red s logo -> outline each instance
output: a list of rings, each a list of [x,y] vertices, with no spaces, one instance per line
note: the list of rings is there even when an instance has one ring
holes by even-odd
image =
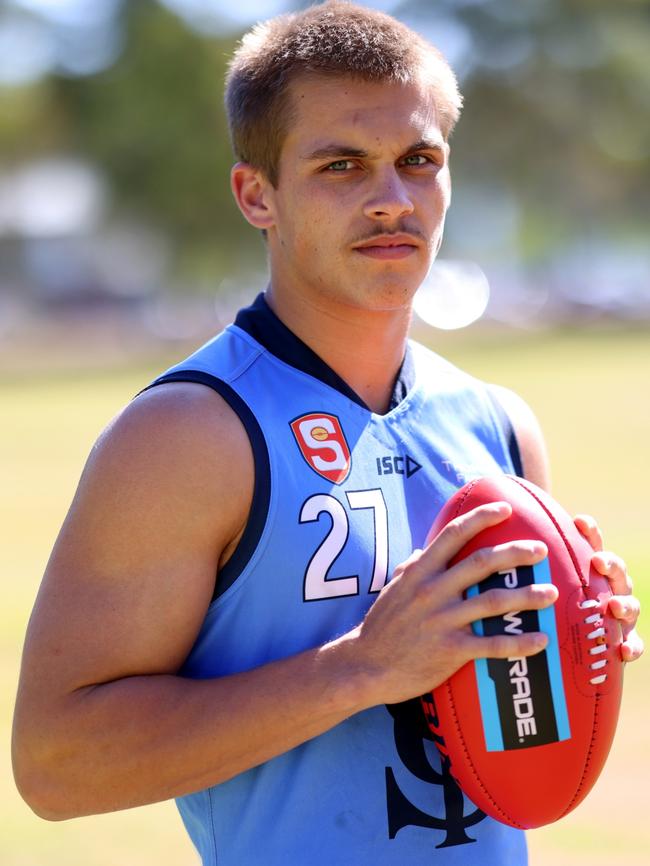
[[[350,451],[338,418],[333,415],[322,413],[312,413],[300,417],[291,422],[291,428],[301,452],[308,465],[320,475],[333,483],[340,484],[347,478],[351,467],[351,458]]]

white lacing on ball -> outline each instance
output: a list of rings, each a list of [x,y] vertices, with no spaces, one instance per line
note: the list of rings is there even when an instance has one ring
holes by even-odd
[[[590,631],[587,635],[587,640],[599,640],[605,637],[606,629],[600,624],[598,627]],[[589,652],[590,656],[597,656],[607,651],[607,645],[604,643],[599,643],[594,646],[590,647]],[[599,602],[594,599],[587,599],[580,603],[580,609],[587,610],[599,607]],[[607,664],[607,658],[593,660],[590,665],[590,670],[595,671],[604,668]],[[598,622],[602,622],[600,613],[596,612],[585,617],[584,621],[586,625],[592,625]],[[602,673],[590,678],[590,684],[595,685],[599,685],[606,681],[607,677],[607,673]]]

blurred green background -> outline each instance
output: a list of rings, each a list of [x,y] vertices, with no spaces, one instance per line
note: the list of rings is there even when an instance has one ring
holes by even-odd
[[[93,440],[115,412],[155,374],[224,324],[264,283],[264,247],[232,205],[226,177],[231,158],[221,103],[225,60],[243,30],[254,20],[302,4],[195,0],[4,0],[0,5],[0,446],[2,456],[0,575],[0,801],[0,861],[8,866],[196,865],[196,857],[170,804],[52,825],[35,818],[14,790],[9,761],[10,723],[24,628],[45,563]],[[443,332],[415,320],[414,335],[478,376],[513,387],[533,405],[549,440],[555,494],[570,511],[590,511],[601,521],[608,545],[625,555],[642,600],[650,600],[649,510],[644,490],[650,481],[650,257],[648,246],[650,135],[650,5],[644,0],[446,0],[402,3],[385,1],[364,4],[392,12],[438,44],[458,72],[467,107],[452,141],[454,196],[442,257],[456,274],[442,294],[431,293],[432,320],[440,322],[451,304],[457,325],[480,315],[489,285],[489,302],[481,320],[466,329]],[[619,734],[604,774],[585,804],[561,823],[530,834],[531,866],[650,864],[650,828],[645,813],[645,779],[650,775],[648,661],[629,667]]]

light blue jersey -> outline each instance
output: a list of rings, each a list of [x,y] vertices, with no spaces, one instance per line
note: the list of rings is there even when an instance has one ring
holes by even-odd
[[[506,422],[486,386],[416,344],[409,345],[390,410],[383,416],[372,413],[347,385],[277,319],[261,297],[225,331],[155,383],[180,380],[201,382],[217,390],[238,414],[248,431],[255,457],[255,486],[251,516],[237,550],[217,579],[215,597],[180,675],[195,678],[217,677],[250,669],[322,644],[357,625],[395,569],[424,539],[441,505],[466,481],[478,475],[520,471]],[[322,735],[227,782],[179,799],[180,812],[205,866],[425,866],[519,866],[527,862],[524,834],[484,816],[459,790],[442,764],[417,700],[398,705],[376,707],[353,716]]]

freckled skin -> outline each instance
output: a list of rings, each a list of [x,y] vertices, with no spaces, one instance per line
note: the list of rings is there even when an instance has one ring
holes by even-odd
[[[440,244],[450,190],[446,145],[443,141],[432,96],[421,87],[352,82],[342,89],[337,79],[314,76],[297,80],[292,87],[297,110],[281,152],[278,188],[266,191],[275,219],[267,231],[273,293],[311,299],[343,314],[345,308],[385,310],[406,308],[423,279]],[[418,247],[406,260],[377,262],[359,255],[352,245],[382,232],[393,233],[402,231],[418,237]],[[311,162],[305,156],[334,141],[368,153],[369,157],[351,160],[349,170],[337,172],[328,169],[335,157]],[[405,164],[413,144],[424,139],[439,140],[443,151],[419,158],[422,164]]]

